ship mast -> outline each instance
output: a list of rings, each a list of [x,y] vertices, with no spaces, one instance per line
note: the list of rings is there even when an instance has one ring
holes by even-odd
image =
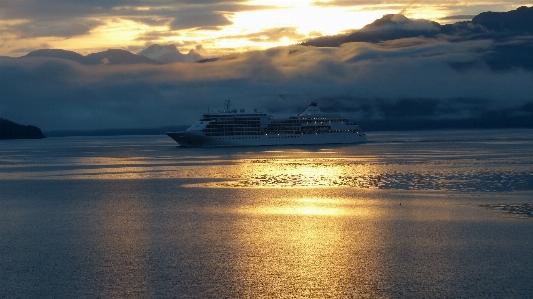
[[[226,100],[225,102],[224,100],[224,108],[226,112],[229,112],[230,110],[230,100]]]

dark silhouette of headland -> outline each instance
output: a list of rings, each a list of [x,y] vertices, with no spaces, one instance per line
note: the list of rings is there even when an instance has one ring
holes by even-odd
[[[38,127],[30,125],[21,125],[6,119],[0,117],[0,140],[13,139],[37,139],[46,138],[42,132]]]

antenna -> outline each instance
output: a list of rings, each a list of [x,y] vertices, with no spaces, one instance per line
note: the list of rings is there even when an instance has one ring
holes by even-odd
[[[225,111],[229,111],[230,109],[230,100],[226,100],[225,102],[224,100],[224,105]]]

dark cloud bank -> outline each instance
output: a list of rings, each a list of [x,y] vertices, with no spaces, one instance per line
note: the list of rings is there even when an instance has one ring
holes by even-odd
[[[0,19],[18,21],[4,28],[8,32],[22,38],[41,37],[60,37],[67,38],[86,34],[103,23],[100,20],[114,18],[128,19],[147,24],[169,25],[172,30],[186,29],[199,27],[222,26],[232,23],[220,12],[238,11],[265,8],[260,6],[252,7],[243,0],[222,1],[218,0],[135,0],[34,0],[30,1],[16,0],[1,0],[0,5]],[[151,9],[143,9],[147,7]]]
[[[57,51],[34,53],[18,58],[0,57],[0,117],[26,124],[33,124],[47,131],[67,131],[145,128],[181,127],[192,123],[204,112],[221,108],[224,100],[231,100],[234,107],[258,108],[276,115],[285,116],[298,113],[311,101],[317,101],[324,111],[342,113],[359,121],[366,131],[412,129],[533,127],[533,9],[524,7],[508,13],[486,13],[476,16],[472,21],[443,26],[426,20],[410,20],[400,15],[387,15],[353,34],[321,38],[297,45],[222,57],[205,63],[160,63],[123,51],[111,51],[82,56],[72,52]]]

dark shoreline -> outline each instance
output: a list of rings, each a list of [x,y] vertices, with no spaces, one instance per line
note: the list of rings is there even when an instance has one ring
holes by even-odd
[[[0,140],[19,139],[39,139],[46,138],[41,129],[35,126],[31,125],[22,125],[6,119],[0,117]]]

